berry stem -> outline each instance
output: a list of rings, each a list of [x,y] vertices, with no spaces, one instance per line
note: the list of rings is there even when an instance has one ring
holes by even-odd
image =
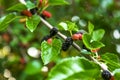
[[[70,29],[70,34],[72,37],[72,31]]]

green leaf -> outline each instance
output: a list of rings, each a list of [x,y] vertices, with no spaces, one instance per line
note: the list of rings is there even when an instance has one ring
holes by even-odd
[[[77,25],[73,22],[67,21],[66,22],[62,22],[58,24],[58,28],[61,30],[70,31],[78,31]]]
[[[26,5],[28,9],[31,9],[36,7],[35,4],[30,1],[25,2],[28,3]]]
[[[55,5],[64,5],[69,4],[67,1],[63,0],[49,0],[49,4],[54,6]]]
[[[20,12],[27,9],[27,8],[24,4],[20,3],[17,4],[7,9],[9,11],[16,11]]]
[[[89,34],[83,34],[83,39],[82,37],[83,42],[86,47],[87,48],[91,50],[100,48],[106,46],[104,44],[98,41],[95,41],[91,40],[91,35]]]
[[[96,64],[87,60],[87,59],[80,57],[82,58],[78,57],[71,57],[73,58],[68,58],[63,60],[59,63],[53,68],[52,69],[50,72],[47,80],[94,80],[97,76],[98,75],[100,74],[100,67]]]
[[[9,14],[1,18],[0,19],[0,31],[5,29],[8,25],[10,23],[15,19],[17,18],[15,14]]]
[[[120,67],[119,69],[115,69],[112,73],[114,74],[115,80],[119,80],[120,78]]]
[[[58,24],[58,28],[61,30],[63,30],[67,31],[68,29],[68,27],[66,23],[64,22],[62,22]]]
[[[27,28],[32,32],[34,31],[40,22],[40,19],[38,15],[34,15],[31,17],[27,17],[26,24]]]
[[[102,29],[98,29],[100,30],[93,31],[92,38],[92,40],[96,41],[100,41],[103,37],[105,33],[106,32]]]
[[[41,53],[42,51],[41,56],[43,61],[45,65],[49,63],[49,62],[54,60],[58,55],[59,54],[61,49],[62,43],[59,39],[54,39],[52,42],[52,44],[48,44],[46,41],[42,42],[41,47]]]
[[[42,65],[40,61],[36,60],[35,60],[33,61],[32,61],[28,63],[27,64],[25,69],[25,73],[30,74],[28,75],[32,75],[38,73],[39,73],[42,67]]]
[[[87,34],[83,34],[83,35],[82,39],[84,44],[86,47],[86,48],[91,49],[90,43],[91,39],[91,35]]]
[[[94,41],[90,43],[91,47],[91,50],[97,49],[105,46],[103,43],[96,41]]]
[[[113,71],[114,70],[117,68],[120,68],[120,61],[117,55],[116,55],[112,53],[105,53],[105,54],[101,56],[102,60],[104,60],[107,64],[109,69]]]
[[[66,21],[68,27],[68,31],[78,31],[78,29],[76,23],[68,21]]]
[[[91,35],[94,29],[94,25],[90,22],[88,22],[88,30]]]

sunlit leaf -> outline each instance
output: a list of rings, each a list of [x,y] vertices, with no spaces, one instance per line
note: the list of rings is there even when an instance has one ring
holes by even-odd
[[[8,25],[10,23],[17,18],[15,14],[9,14],[1,18],[0,19],[0,30],[4,30]]]
[[[90,22],[88,22],[88,30],[90,34],[92,33],[94,29],[94,25]]]
[[[90,43],[92,51],[94,49],[96,49],[106,46],[102,43],[97,41],[94,41]]]
[[[40,22],[40,19],[38,15],[33,15],[32,17],[28,17],[26,21],[26,25],[28,29],[32,32],[35,30]]]
[[[54,39],[51,44],[48,44],[46,41],[42,42],[41,47],[41,52],[42,50],[41,56],[44,63],[44,64],[48,64],[49,62],[54,60],[58,55],[59,54],[61,49],[62,43],[59,39]]]
[[[27,8],[24,4],[20,3],[17,4],[7,9],[9,11],[16,11],[20,12],[27,9]]]
[[[83,35],[82,39],[84,44],[86,47],[86,48],[91,49],[90,43],[91,39],[91,35],[87,34],[83,34]]]
[[[29,2],[28,0],[26,5],[28,9],[31,9],[36,7],[35,4],[30,1]]]
[[[61,30],[66,30],[67,32],[68,28],[68,27],[66,23],[64,22],[62,22],[58,24],[58,28]]]
[[[63,60],[54,67],[50,72],[48,78],[48,80],[94,80],[100,73],[100,67],[96,64],[87,60],[88,59],[77,57],[71,57],[73,58],[68,58]],[[91,72],[92,70],[92,74]]]
[[[68,21],[66,21],[68,27],[68,31],[78,31],[78,29],[76,23]]]
[[[116,68],[120,68],[120,61],[118,57],[118,56],[113,53],[105,53],[105,54],[101,56],[102,60],[104,60],[108,66],[110,70],[115,70]]]
[[[106,46],[104,44],[98,41],[93,41],[90,34],[84,34],[82,39],[84,44],[86,47],[87,48],[91,50],[100,48]]]
[[[93,31],[92,38],[92,40],[96,41],[100,41],[103,37],[105,33],[106,32],[102,29],[98,29],[100,30]]]

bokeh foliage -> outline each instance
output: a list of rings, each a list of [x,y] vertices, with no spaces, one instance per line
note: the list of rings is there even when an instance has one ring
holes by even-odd
[[[84,27],[80,25],[80,22],[83,21],[82,23],[85,24],[89,23],[87,22],[89,21],[93,23],[95,27],[95,29],[97,29],[101,28],[105,30],[105,35],[102,41],[105,45],[100,51],[100,54],[102,54],[106,52],[109,52],[117,54],[119,57],[120,55],[116,50],[116,45],[119,44],[120,44],[120,37],[119,39],[115,39],[113,35],[113,31],[116,29],[119,30],[119,34],[120,32],[120,1],[118,0],[69,0],[67,1],[71,4],[70,5],[56,6],[52,6],[46,9],[51,12],[53,16],[49,19],[47,21],[51,23],[54,26],[58,26],[57,24],[62,21],[71,20],[72,17],[75,16],[79,16],[81,21],[77,22],[78,26],[79,24],[79,29],[85,29],[87,32],[87,28],[85,25]],[[40,45],[42,37],[48,34],[49,33],[49,29],[41,23],[39,25],[36,30],[32,33],[28,30],[24,24],[25,23],[20,23],[19,19],[17,19],[9,25],[10,26],[3,31],[0,31],[0,53],[3,53],[3,50],[5,50],[4,53],[5,56],[2,56],[1,60],[0,58],[0,69],[1,73],[3,73],[5,68],[7,68],[11,70],[13,76],[21,80],[33,80],[33,75],[35,80],[42,80],[47,77],[47,73],[42,73],[44,72],[38,71],[34,72],[34,74],[30,75],[26,73],[26,65],[31,64],[31,66],[33,70],[37,68],[33,66],[35,65],[36,67],[38,64],[38,70],[41,69],[42,64],[43,64],[40,58],[36,59],[31,57],[27,55],[27,49],[30,47],[35,47],[40,50]],[[9,12],[5,10],[9,8],[9,7],[19,2],[18,0],[0,0],[0,18],[8,13]],[[71,49],[65,53],[63,52],[59,58],[76,55],[78,55],[76,50],[74,49],[75,48]],[[27,60],[27,64],[21,61],[22,57],[23,59],[23,54]],[[51,63],[47,65],[50,69],[54,64],[55,66],[55,63]],[[8,49],[4,48],[5,46],[9,46],[11,50],[10,52]],[[40,62],[39,64],[37,60],[41,61]],[[66,35],[68,35],[67,32]],[[30,0],[26,0],[28,1]]]

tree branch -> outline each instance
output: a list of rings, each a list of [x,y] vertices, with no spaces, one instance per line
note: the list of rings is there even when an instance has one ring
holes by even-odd
[[[107,70],[110,71],[105,67],[107,66],[104,66],[97,60],[91,56],[89,56],[91,60],[92,60],[100,66],[102,70]],[[40,18],[41,20],[44,25],[45,25],[50,29],[54,28],[53,27],[53,26],[41,17]],[[74,41],[72,45],[72,46],[79,51],[81,51],[81,49]],[[67,37],[63,34],[60,32],[56,33],[62,38],[65,40]],[[83,56],[85,56],[84,54]],[[104,64],[104,63],[103,62],[103,64]]]
[[[91,59],[92,60],[101,67],[102,70],[106,70],[110,72],[107,68],[107,66],[104,66],[105,64],[104,63],[102,64],[97,59],[94,58],[95,57],[89,56]],[[49,29],[52,29],[53,27],[51,24],[46,21],[46,20],[44,20],[41,16],[40,18],[43,24],[45,24]],[[78,51],[81,51],[81,48],[74,41],[72,45],[74,48],[77,49]],[[60,32],[56,33],[62,38],[65,40],[67,37]],[[19,0],[22,3],[26,5],[26,2],[24,0]],[[85,55],[82,55],[85,56]],[[103,64],[104,64],[104,65]],[[112,73],[111,74],[112,74]]]
[[[52,29],[54,27],[45,20],[41,17],[40,18],[42,22],[43,23],[50,29]],[[78,50],[79,51],[81,51],[81,49],[74,41],[72,45],[72,46]],[[62,38],[65,40],[67,37],[60,32],[56,33]]]

